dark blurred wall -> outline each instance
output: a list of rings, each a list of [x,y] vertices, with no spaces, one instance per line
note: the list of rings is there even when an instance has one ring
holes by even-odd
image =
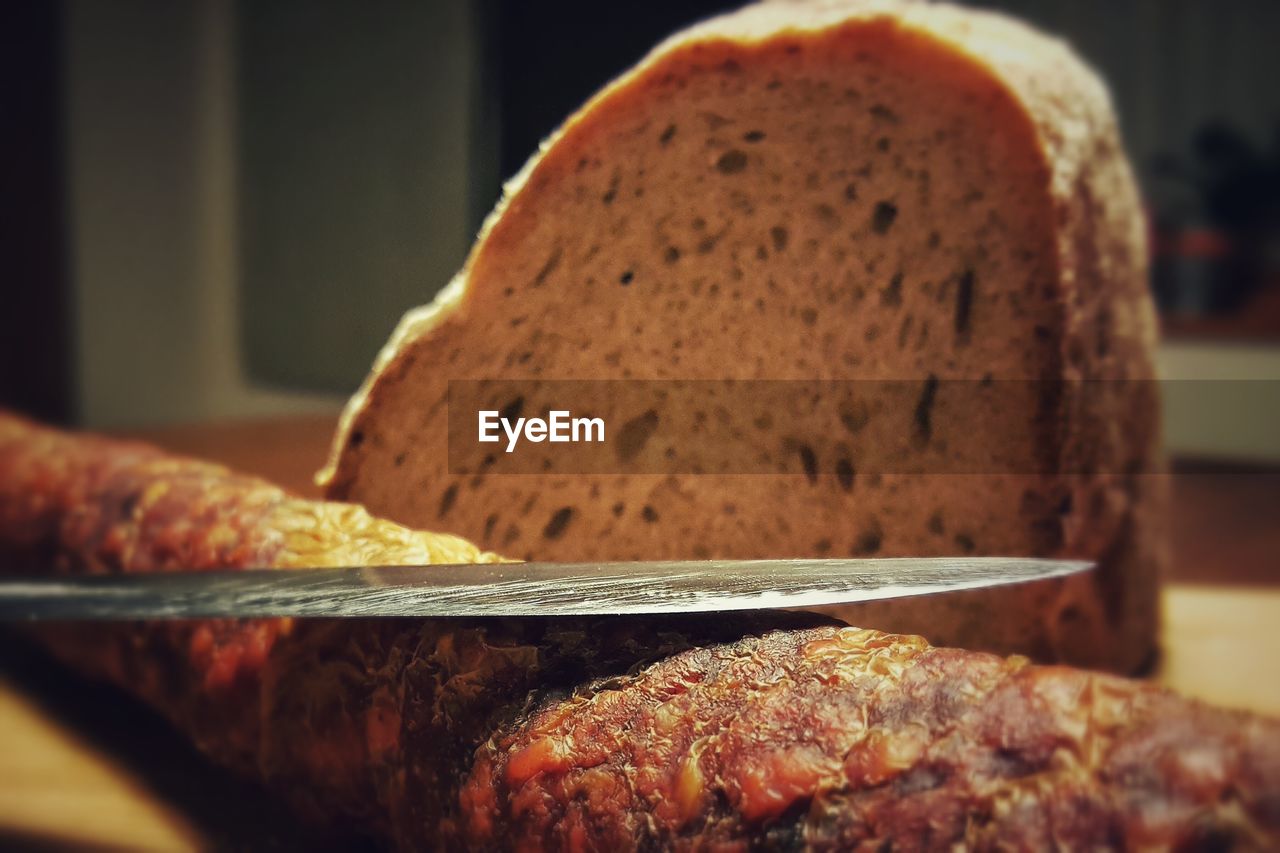
[[[1280,88],[1272,83],[1280,77],[1280,52],[1275,48],[1280,32],[1280,3],[1275,0],[973,0],[969,5],[1002,9],[1066,39],[1104,78],[1112,93],[1127,147],[1143,182],[1149,201],[1159,212],[1188,203],[1174,188],[1159,181],[1152,168],[1157,157],[1165,154],[1188,158],[1194,135],[1210,121],[1229,126],[1261,148],[1280,144]]]
[[[68,259],[75,303],[74,347],[79,420],[96,427],[257,416],[337,406],[338,395],[323,398],[263,388],[248,378],[240,341],[237,198],[234,8],[225,0],[65,0],[65,84],[62,102],[67,128]]]
[[[663,39],[690,24],[740,5],[732,0],[652,0],[642,3],[602,3],[595,0],[559,0],[542,3],[519,0],[491,0],[480,4],[491,47],[489,63],[493,76],[499,121],[502,174],[509,176],[516,173],[545,137],[601,87],[639,61]]]
[[[235,4],[237,206],[241,334],[249,377],[259,382],[287,387],[346,392],[355,388],[404,309],[432,298],[461,265],[483,212],[471,191],[496,181],[495,146],[476,132],[483,104],[479,26],[475,6],[465,0],[374,0],[358,3],[341,0],[246,0]],[[489,185],[482,208],[492,204],[497,188]]]
[[[67,291],[62,100],[63,21],[61,3],[11,3],[0,6],[0,190],[0,240],[5,266],[0,276],[0,405],[56,421],[68,421],[75,413],[71,340],[71,302]]]

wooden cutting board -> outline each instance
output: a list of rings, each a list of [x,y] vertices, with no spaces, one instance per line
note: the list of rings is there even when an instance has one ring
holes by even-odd
[[[264,804],[252,788],[242,788],[160,732],[155,743],[132,736],[125,753],[86,735],[74,720],[58,719],[43,702],[30,696],[12,678],[0,681],[0,848],[21,843],[71,847],[94,846],[149,850],[183,850],[207,846],[219,815],[237,815],[239,840],[261,839],[259,832],[288,838],[290,823],[281,815],[262,814]],[[1221,705],[1280,715],[1280,589],[1197,586],[1172,584],[1165,592],[1165,658],[1157,679],[1185,693]],[[114,723],[127,724],[138,709],[109,694],[104,696],[83,685],[72,685],[71,693],[89,691],[84,701],[98,705],[92,728],[100,741],[104,734],[100,716],[115,716]],[[182,779],[180,796],[174,796],[173,779]],[[191,807],[193,792],[200,808]]]

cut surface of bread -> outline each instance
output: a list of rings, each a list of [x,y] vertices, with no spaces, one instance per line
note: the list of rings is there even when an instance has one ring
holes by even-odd
[[[331,498],[357,501],[403,524],[454,532],[510,557],[560,560],[989,554],[1087,557],[1100,562],[1095,574],[1067,582],[849,609],[841,615],[866,627],[923,634],[936,643],[1029,653],[1038,658],[1132,670],[1153,653],[1162,496],[1152,361],[1156,323],[1145,283],[1145,244],[1137,196],[1104,88],[1064,45],[1004,17],[942,5],[887,2],[765,3],[705,22],[667,41],[572,116],[510,184],[462,270],[432,304],[408,313],[345,414],[324,480]],[[859,470],[854,434],[880,411],[873,393],[862,388],[857,417],[828,422],[795,410],[777,412],[753,440],[797,458],[779,475],[449,473],[448,400],[450,380],[889,380],[919,384],[926,425],[918,452],[961,453],[980,461],[1014,448],[1050,469],[969,474]],[[958,415],[971,388],[993,380],[1032,380],[1038,392],[1012,408],[1013,422],[985,432]]]

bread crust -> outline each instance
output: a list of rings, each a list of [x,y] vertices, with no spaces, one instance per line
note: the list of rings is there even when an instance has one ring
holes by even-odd
[[[970,594],[940,606],[920,601],[841,612],[859,624],[929,635],[930,640],[1131,671],[1153,656],[1165,494],[1152,360],[1157,323],[1146,287],[1146,240],[1133,176],[1122,152],[1106,89],[1066,46],[1003,16],[938,4],[887,2],[762,3],[706,22],[669,39],[570,117],[508,185],[462,271],[432,303],[407,314],[345,411],[322,481],[331,497],[367,502],[375,511],[406,523],[441,525],[523,557],[813,556],[822,542],[848,540],[853,552],[872,542],[880,555],[1003,551],[1088,557],[1101,564],[1096,575],[1054,587]],[[725,354],[693,367],[655,369],[641,356],[623,355],[620,369],[585,365],[567,353],[573,330],[549,328],[533,359],[553,374],[593,378],[687,376],[866,378],[941,375],[946,379],[979,379],[985,358],[1000,376],[1062,382],[1051,416],[1021,438],[1074,474],[888,477],[881,490],[939,496],[937,506],[987,534],[949,528],[939,537],[924,501],[847,499],[833,486],[825,508],[789,487],[750,485],[758,501],[736,501],[739,528],[718,519],[720,497],[743,493],[742,480],[582,479],[562,502],[579,512],[578,530],[553,542],[533,542],[527,522],[513,540],[465,490],[451,517],[437,517],[434,493],[449,485],[440,463],[415,463],[415,455],[441,443],[439,374],[460,379],[531,375],[493,356],[485,367],[463,366],[490,318],[511,315],[503,289],[566,263],[556,234],[574,228],[572,219],[556,224],[575,170],[605,149],[636,116],[678,97],[682,82],[776,66],[800,81],[821,62],[852,62],[867,53],[888,70],[975,104],[974,122],[990,123],[989,155],[1026,194],[1010,208],[1022,219],[1027,281],[988,277],[980,286],[1013,298],[1026,285],[1027,315],[1006,333],[1022,350],[988,332],[968,342],[964,364],[930,363],[896,361],[865,345],[861,366],[754,366]],[[584,505],[591,489],[632,508],[656,495],[673,503],[672,513],[700,519],[703,527],[646,529],[640,520],[613,521]],[[510,503],[530,489],[508,485],[497,503]],[[960,253],[983,251],[975,231]],[[582,286],[552,282],[571,299]],[[771,514],[779,526],[760,534]],[[390,460],[409,454],[403,471]],[[1086,384],[1105,393],[1076,394]],[[660,218],[653,207],[637,215]]]

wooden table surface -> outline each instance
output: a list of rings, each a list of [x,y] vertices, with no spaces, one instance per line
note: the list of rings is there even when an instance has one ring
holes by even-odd
[[[347,840],[318,837],[299,841],[297,828],[268,795],[205,764],[190,746],[153,716],[105,686],[88,684],[62,674],[50,678],[49,663],[36,648],[8,639],[0,654],[0,848],[190,849],[207,846],[261,846],[264,839],[279,847],[345,847]],[[1175,560],[1164,594],[1164,658],[1155,678],[1185,693],[1220,704],[1280,715],[1280,535],[1280,473],[1228,473],[1191,465],[1177,468],[1171,537]],[[304,494],[316,494],[311,477],[325,456],[334,418],[318,416],[245,423],[166,428],[139,435],[176,451],[212,459],[264,476]]]

